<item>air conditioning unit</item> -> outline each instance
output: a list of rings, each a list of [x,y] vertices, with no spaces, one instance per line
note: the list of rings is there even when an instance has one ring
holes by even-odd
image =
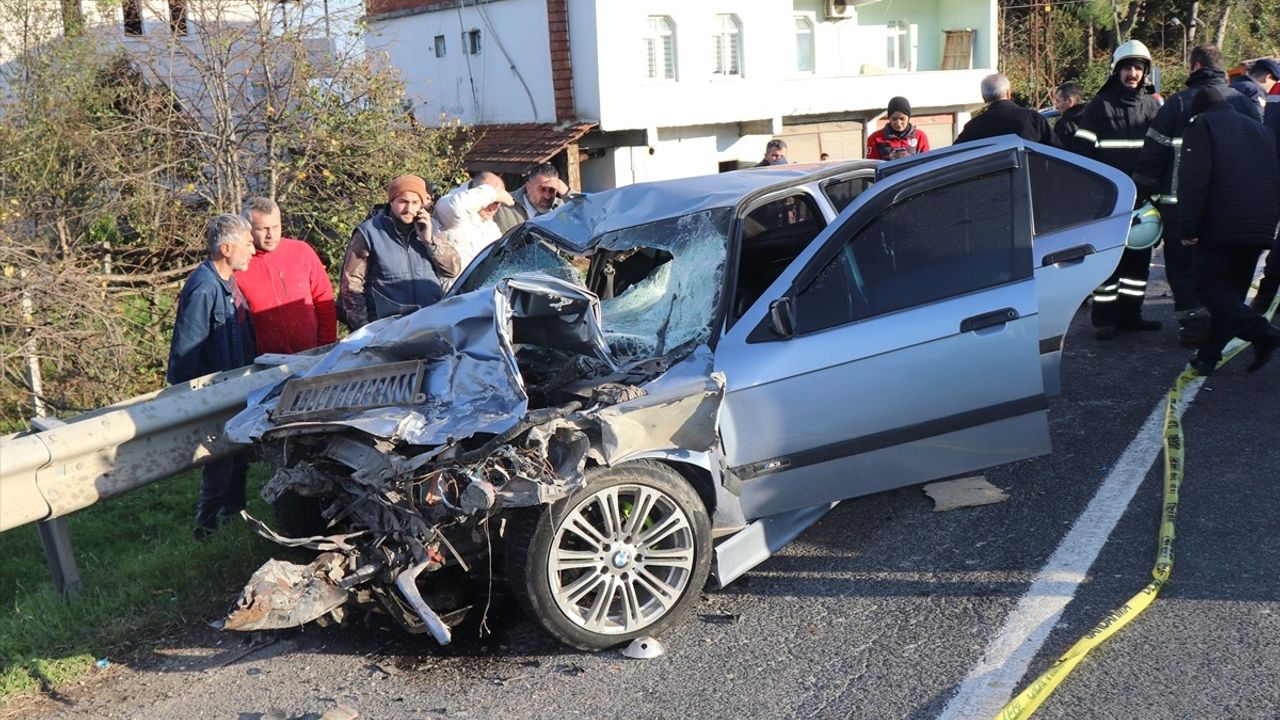
[[[857,6],[867,5],[881,0],[824,0],[824,18],[827,20],[839,20],[853,17]]]
[[[855,3],[848,0],[824,0],[824,18],[828,20],[836,20],[845,19],[853,16]]]

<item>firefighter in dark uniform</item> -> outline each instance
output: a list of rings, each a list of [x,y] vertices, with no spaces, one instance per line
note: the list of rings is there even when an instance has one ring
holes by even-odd
[[[1237,111],[1256,118],[1255,106],[1238,92],[1228,87],[1220,52],[1213,45],[1200,45],[1191,50],[1187,88],[1168,97],[1152,122],[1132,176],[1140,196],[1150,196],[1161,212],[1164,229],[1164,256],[1168,281],[1173,295],[1175,316],[1178,323],[1178,339],[1181,344],[1193,347],[1199,345],[1208,327],[1209,318],[1196,293],[1195,249],[1181,244],[1177,236],[1178,220],[1177,176],[1182,139],[1191,117],[1190,106],[1195,95],[1204,87],[1216,87]]]
[[[1130,39],[1113,53],[1112,74],[1097,94],[1086,106],[1072,142],[1071,150],[1109,165],[1127,174],[1132,173],[1149,126],[1159,109],[1159,103],[1151,93],[1147,80],[1151,66],[1151,55],[1143,43]],[[1141,314],[1149,273],[1151,249],[1137,250],[1126,248],[1115,271],[1093,294],[1092,319],[1096,337],[1109,340],[1118,331],[1154,331],[1161,327],[1159,321],[1144,319]]]

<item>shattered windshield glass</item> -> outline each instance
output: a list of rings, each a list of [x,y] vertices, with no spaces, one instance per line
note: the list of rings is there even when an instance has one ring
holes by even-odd
[[[725,264],[730,208],[719,208],[604,234],[598,241],[598,248],[623,252],[639,248],[638,254],[650,255],[652,263],[659,263],[641,279],[619,290],[617,294],[601,293],[601,309],[606,337],[614,352],[621,356],[660,355],[673,348],[688,343],[696,344],[708,341],[719,296]]]
[[[586,263],[585,259],[574,262],[572,256],[559,251],[537,232],[526,226],[516,231],[515,236],[501,249],[491,254],[481,262],[458,290],[457,294],[495,286],[500,280],[520,273],[541,272],[578,285],[584,285]]]
[[[583,278],[583,259],[554,248],[533,229],[525,230],[480,264],[461,287],[461,292],[492,286],[505,277],[522,272],[542,272],[588,287],[600,297],[605,335],[614,353],[621,357],[660,355],[680,345],[708,342],[723,278],[732,208],[717,208],[606,233],[593,240],[587,253],[594,256],[588,280]]]

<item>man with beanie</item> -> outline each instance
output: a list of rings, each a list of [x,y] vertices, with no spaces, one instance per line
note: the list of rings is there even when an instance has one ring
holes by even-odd
[[[1221,357],[1222,349],[1233,336],[1252,342],[1255,357],[1246,370],[1253,373],[1264,365],[1280,344],[1280,330],[1243,302],[1261,252],[1273,244],[1280,215],[1280,170],[1274,162],[1257,162],[1258,154],[1270,159],[1276,154],[1274,138],[1261,124],[1232,108],[1223,95],[1223,88],[1211,85],[1200,90],[1189,107],[1193,119],[1186,131],[1178,169],[1179,207],[1178,234],[1183,244],[1197,248],[1197,293],[1210,315],[1210,323],[1191,364],[1202,375],[1211,375]]]
[[[901,96],[890,99],[887,107],[888,123],[868,137],[865,156],[869,159],[891,160],[928,151],[930,148],[927,136],[910,122],[912,113],[909,101]]]
[[[1015,134],[1027,140],[1048,145],[1052,145],[1052,132],[1047,120],[1038,112],[1016,105],[1011,99],[1010,83],[1004,73],[996,73],[987,76],[981,81],[980,90],[983,100],[989,104],[982,113],[969,121],[956,139],[956,143],[1009,134]]]
[[[259,353],[295,353],[336,342],[336,320],[333,288],[326,270],[313,248],[301,240],[282,237],[281,213],[278,204],[269,198],[254,197],[245,201],[243,215],[250,225],[255,251],[247,269],[236,272],[236,281],[248,303],[256,330]]]
[[[1130,39],[1113,53],[1112,73],[1101,89],[1086,106],[1071,144],[1071,150],[1109,165],[1127,174],[1132,174],[1149,126],[1159,110],[1159,103],[1149,91],[1147,81],[1151,65],[1151,55],[1143,43]],[[1139,250],[1126,248],[1115,271],[1093,294],[1091,315],[1096,337],[1109,340],[1118,331],[1154,331],[1161,327],[1159,321],[1143,319],[1141,313],[1150,270],[1151,248]]]
[[[1198,346],[1210,320],[1196,295],[1195,247],[1182,245],[1177,235],[1179,206],[1178,175],[1179,152],[1182,146],[1184,133],[1190,121],[1190,105],[1196,93],[1208,86],[1216,87],[1234,108],[1251,118],[1256,117],[1253,107],[1243,95],[1227,86],[1220,50],[1212,45],[1200,45],[1192,49],[1189,56],[1189,73],[1186,89],[1168,97],[1152,121],[1131,176],[1140,196],[1150,196],[1160,211],[1163,220],[1166,273],[1174,301],[1174,312],[1178,325],[1178,342],[1186,346]]]
[[[432,199],[423,179],[415,175],[402,175],[391,182],[387,189],[388,205],[380,208],[356,228],[349,243],[341,274],[340,301],[345,323],[353,330],[380,318],[413,311],[436,303],[443,294],[443,281],[455,277],[462,269],[456,252],[447,244],[439,241],[433,236],[430,210]]]

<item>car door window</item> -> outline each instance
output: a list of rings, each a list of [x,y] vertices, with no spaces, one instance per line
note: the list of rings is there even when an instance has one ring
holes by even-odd
[[[848,239],[814,280],[798,293],[796,303],[796,333],[805,334],[1005,283],[1027,274],[1018,268],[1019,249],[1015,237],[1011,170],[1002,170],[939,187],[899,200],[885,209]]]
[[[743,219],[741,248],[732,318],[737,319],[769,287],[785,269],[825,228],[826,223],[813,197],[804,192],[769,201],[754,209]]]
[[[865,189],[871,185],[872,179],[864,177],[831,180],[822,185],[823,192],[832,205],[837,215],[841,212],[859,196]]]
[[[1106,178],[1064,161],[1037,153],[1028,153],[1028,165],[1031,189],[1034,229],[1037,235],[1044,234],[1109,217],[1114,209],[1117,198],[1117,187]]]

